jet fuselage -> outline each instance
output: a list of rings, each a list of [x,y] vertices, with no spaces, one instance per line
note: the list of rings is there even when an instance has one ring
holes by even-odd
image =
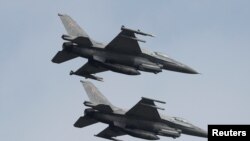
[[[72,46],[65,46],[64,49],[65,50],[74,54],[76,54],[84,58],[86,58],[90,60],[94,60],[94,62],[103,67],[109,69],[113,71],[122,73],[130,75],[138,75],[140,74],[138,70],[147,72],[158,73],[162,71],[162,69],[170,70],[175,71],[186,73],[190,73],[194,74],[198,72],[185,65],[170,58],[166,57],[162,59],[159,59],[153,56],[147,55],[149,54],[133,55],[127,54],[114,52],[105,50],[104,48],[98,48],[94,47],[82,46],[81,47],[74,45],[70,45]],[[112,64],[117,64],[113,68]],[[120,68],[117,68],[117,65],[120,65]]]
[[[58,14],[68,34],[66,35],[62,35],[62,39],[67,41],[63,43],[63,50],[57,52],[57,54],[52,58],[52,62],[57,64],[62,63],[80,56],[88,59],[88,62],[83,65],[82,67],[75,71],[70,72],[71,75],[76,75],[95,80],[102,81],[104,79],[95,75],[95,74],[106,71],[111,71],[124,74],[131,75],[139,75],[141,71],[147,72],[156,73],[162,72],[163,69],[178,72],[193,74],[197,74],[197,72],[188,66],[174,60],[164,54],[159,52],[155,52],[144,49],[140,47],[139,42],[146,42],[140,39],[135,35],[140,35],[144,36],[155,37],[153,35],[137,30],[130,29],[123,26],[121,28],[121,32],[113,39],[107,44],[100,43],[89,37],[87,33],[73,20],[70,16],[62,14]]]
[[[158,135],[176,138],[180,136],[181,133],[191,135],[203,137],[207,137],[207,132],[191,124],[185,125],[180,124],[171,122],[163,119],[159,121],[156,121],[144,120],[140,118],[132,117],[124,115],[111,113],[103,113],[98,111],[87,109],[85,112],[86,115],[91,117],[100,122],[108,124],[111,126],[114,126],[120,130],[132,136],[152,140],[156,140],[158,139],[156,135]],[[135,129],[139,133],[135,134],[133,133]],[[150,136],[145,136],[149,134],[151,132]]]

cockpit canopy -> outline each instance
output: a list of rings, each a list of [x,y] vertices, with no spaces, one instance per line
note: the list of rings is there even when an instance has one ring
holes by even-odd
[[[193,125],[185,119],[178,117],[173,117],[175,121],[176,121],[180,124],[188,127],[192,127]]]
[[[147,49],[144,49],[143,47],[142,51],[143,53],[153,57],[157,57],[156,58],[164,60],[169,59],[169,55],[168,57],[167,55],[160,52],[154,52]]]
[[[187,120],[180,117],[174,117],[175,120],[186,123],[189,123]]]
[[[160,52],[154,52],[156,56],[157,54],[158,57],[169,58],[169,56],[167,56],[167,55]]]

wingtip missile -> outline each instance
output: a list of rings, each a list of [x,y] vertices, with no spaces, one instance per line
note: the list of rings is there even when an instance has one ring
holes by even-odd
[[[115,137],[109,137],[101,136],[97,134],[98,135],[93,135],[97,137],[103,138],[114,141],[122,141],[122,140],[114,138]]]
[[[87,79],[92,79],[103,82],[103,78],[93,75],[89,74],[82,74],[84,75],[80,74],[82,75],[77,74],[73,71],[71,70],[69,74],[72,75],[77,75],[85,77]],[[87,81],[83,81],[81,79],[82,84],[83,83]]]
[[[85,75],[82,76],[85,77],[86,79],[90,78],[88,79],[92,79],[103,82],[103,78],[93,75],[89,74],[87,74]]]
[[[121,26],[121,30],[132,32],[138,34],[146,36],[155,37],[154,35],[143,32],[142,32],[138,29],[139,30],[135,30],[127,28],[123,25]]]
[[[143,97],[141,98],[147,100],[152,100],[152,101],[164,104],[166,104],[166,102],[162,101],[149,98]]]
[[[145,36],[155,37],[155,35],[144,33]]]
[[[133,40],[139,41],[145,43],[146,41],[135,37],[131,37],[123,35],[120,36],[126,38]]]
[[[165,109],[157,106],[149,105],[151,104],[139,103],[142,105],[153,108],[161,110],[165,110]]]

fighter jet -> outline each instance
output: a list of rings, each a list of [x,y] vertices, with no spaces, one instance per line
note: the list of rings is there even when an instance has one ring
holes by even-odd
[[[123,26],[121,27],[121,31],[110,43],[106,44],[100,43],[90,38],[87,34],[70,16],[66,15],[58,14],[68,34],[69,35],[62,35],[62,39],[67,41],[62,44],[62,50],[57,53],[51,61],[55,63],[60,63],[79,57],[87,58],[88,62],[75,72],[71,70],[70,74],[73,75],[83,76],[83,77],[97,80],[102,81],[103,79],[92,74],[94,74],[110,70],[112,71],[129,75],[139,75],[141,71],[149,72],[157,74],[157,73],[162,72],[163,69],[168,70],[185,73],[196,74],[198,73],[188,66],[174,60],[164,54],[159,52],[155,52],[144,49],[140,47],[138,42],[146,42],[140,39],[135,36],[135,34],[154,37],[153,35],[142,32],[139,30],[134,30],[126,28]]]
[[[82,116],[75,122],[74,126],[80,128],[81,128],[100,122],[108,124],[108,127],[95,136],[116,141],[120,141],[115,137],[124,135],[128,135],[139,138],[150,140],[158,140],[159,138],[157,135],[175,138],[180,137],[181,134],[185,134],[190,135],[201,137],[207,137],[207,132],[200,128],[195,126],[192,124],[181,118],[177,117],[164,116],[164,115],[158,113],[158,109],[165,110],[155,105],[155,102],[161,103],[165,104],[165,102],[157,100],[147,98],[143,97],[136,105],[129,110],[125,110],[117,107],[111,104],[100,92],[91,82],[85,81],[81,81],[90,100],[91,101],[84,101],[84,106],[91,107],[84,110],[84,116]]]

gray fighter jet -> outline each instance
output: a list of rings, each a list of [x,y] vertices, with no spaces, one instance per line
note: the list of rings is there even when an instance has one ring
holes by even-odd
[[[102,81],[102,78],[92,75],[97,73],[106,71],[108,70],[129,75],[139,75],[141,71],[156,73],[162,72],[162,68],[163,69],[184,73],[197,74],[197,72],[188,66],[174,60],[164,54],[159,52],[155,52],[140,48],[138,41],[145,42],[134,35],[136,34],[153,37],[153,35],[142,32],[139,30],[134,30],[126,28],[123,25],[121,28],[121,32],[107,45],[97,42],[89,37],[87,34],[70,16],[66,15],[58,14],[62,22],[68,33],[68,35],[62,35],[62,39],[68,41],[63,43],[62,47],[63,49],[56,54],[52,60],[52,62],[57,63],[61,63],[75,58],[80,56],[88,59],[88,62],[75,72],[71,71],[70,74],[78,75],[83,77],[97,80]]]
[[[109,126],[101,132],[95,136],[116,141],[119,141],[115,137],[124,135],[128,135],[139,138],[150,140],[158,140],[159,138],[157,135],[176,138],[183,134],[181,133],[200,137],[207,137],[207,132],[195,126],[183,119],[178,117],[172,117],[166,116],[159,114],[157,109],[165,110],[164,109],[156,106],[155,103],[156,102],[165,104],[165,102],[142,97],[142,99],[133,107],[129,110],[124,110],[114,106],[107,100],[91,82],[85,81],[81,81],[90,100],[91,101],[85,101],[84,105],[92,108],[85,108],[84,115],[78,119],[74,125],[76,127],[81,128],[100,122],[108,124]]]

